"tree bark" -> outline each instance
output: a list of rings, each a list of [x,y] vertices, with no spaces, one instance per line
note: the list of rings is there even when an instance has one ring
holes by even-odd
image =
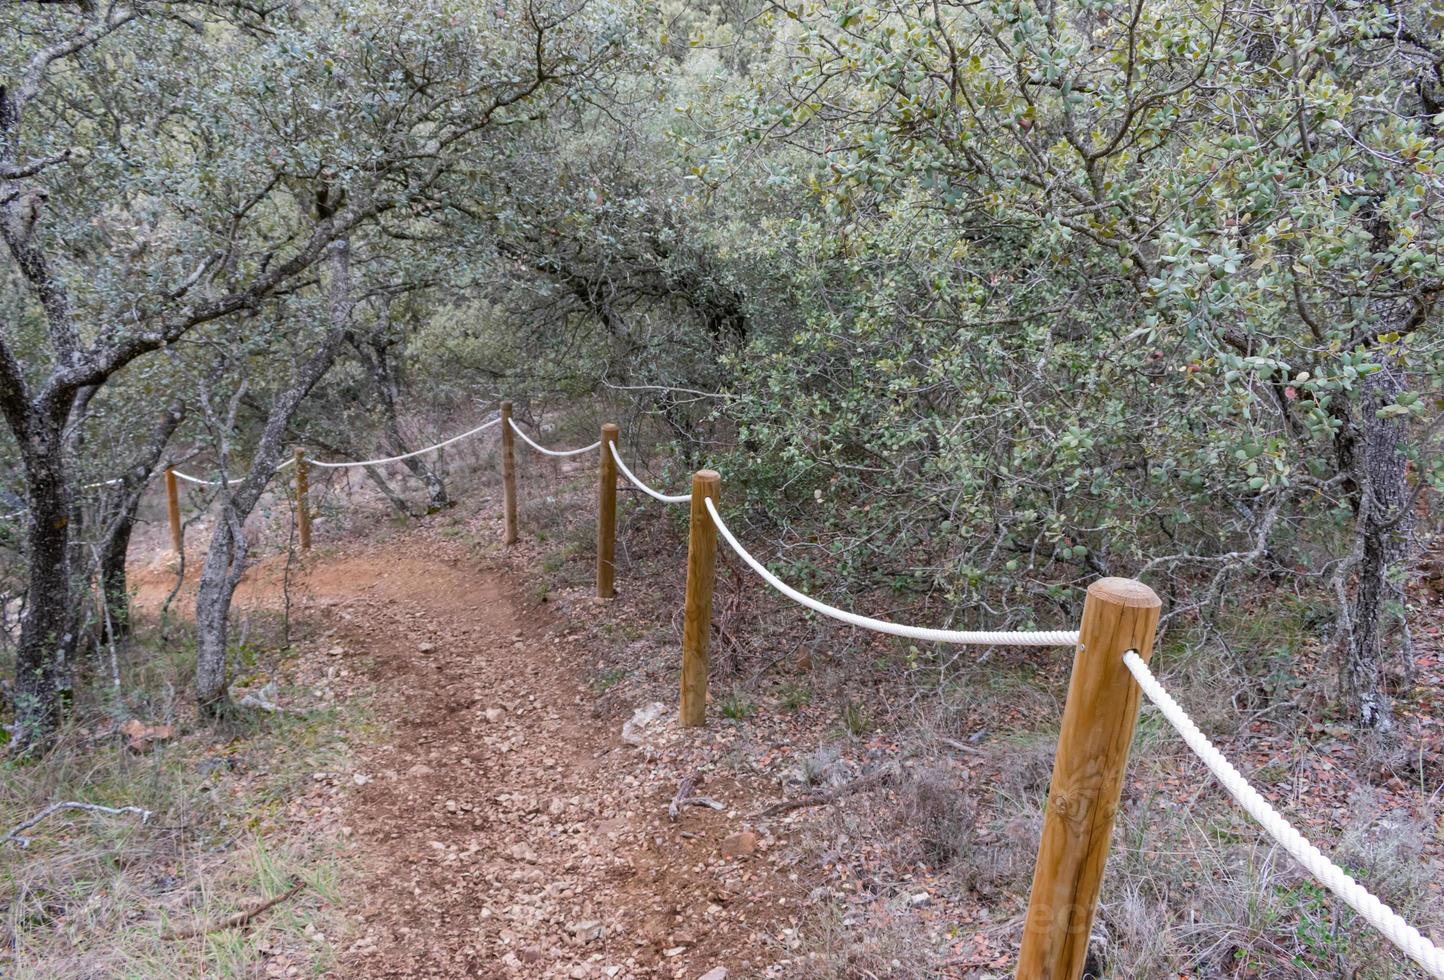
[[[357,341],[354,345],[376,386],[381,399],[385,432],[394,456],[411,451],[401,433],[397,403],[399,399],[400,378],[390,356],[391,344],[374,337],[370,342]],[[428,464],[419,457],[410,457],[400,462],[426,487],[428,494],[428,509],[432,512],[450,507],[451,503],[444,483],[435,466]],[[378,481],[390,498],[389,488],[373,472],[372,477]]]
[[[1407,386],[1404,368],[1395,356],[1380,356],[1381,369],[1365,377],[1359,429],[1352,453],[1359,502],[1356,535],[1357,580],[1349,608],[1340,686],[1355,718],[1365,727],[1385,732],[1393,727],[1392,706],[1382,683],[1389,606],[1403,608],[1404,590],[1399,578],[1412,554],[1414,521],[1410,503],[1407,460],[1402,448],[1406,435],[1405,417],[1378,418],[1376,411],[1394,403]]]
[[[101,590],[105,613],[101,627],[104,640],[119,641],[129,636],[131,621],[126,563],[137,511],[151,477],[156,470],[170,440],[184,417],[183,405],[178,399],[167,406],[153,428],[139,460],[126,471],[115,493],[105,494],[107,516],[100,536],[97,575],[98,585]]]
[[[16,653],[14,746],[20,750],[47,742],[59,726],[64,670],[76,646],[75,590],[72,583],[70,545],[71,493],[63,462],[63,427],[71,402],[63,398],[28,416],[17,433],[26,477],[29,510],[25,533],[28,568],[27,596]]]

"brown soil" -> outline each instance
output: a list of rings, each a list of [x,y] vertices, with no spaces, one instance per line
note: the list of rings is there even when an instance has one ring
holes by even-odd
[[[783,930],[797,926],[796,909],[807,890],[782,870],[797,854],[746,820],[777,791],[718,776],[700,790],[726,805],[725,812],[690,806],[674,824],[665,813],[682,777],[708,765],[718,733],[677,729],[671,704],[638,747],[621,741],[618,719],[603,720],[591,708],[597,697],[578,675],[589,659],[577,641],[579,618],[606,616],[605,603],[578,594],[546,605],[518,596],[506,574],[461,542],[416,528],[390,542],[313,556],[290,573],[297,612],[319,634],[303,646],[303,670],[341,698],[365,693],[382,731],[376,744],[356,746],[354,772],[315,774],[316,789],[299,803],[317,822],[339,827],[355,846],[359,922],[347,938],[337,975],[376,977],[745,977],[782,975]],[[238,613],[279,604],[285,567],[275,560],[254,568],[236,599]],[[173,573],[153,567],[137,575],[142,604],[155,605],[169,590]]]

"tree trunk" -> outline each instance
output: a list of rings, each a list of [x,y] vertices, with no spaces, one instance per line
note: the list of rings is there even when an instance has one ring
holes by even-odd
[[[1380,357],[1381,369],[1366,377],[1354,470],[1358,484],[1357,581],[1349,609],[1341,687],[1355,717],[1363,726],[1385,732],[1393,726],[1391,705],[1383,686],[1384,649],[1390,606],[1403,610],[1403,587],[1400,578],[1412,553],[1414,520],[1409,504],[1408,468],[1402,445],[1406,436],[1406,417],[1378,418],[1377,410],[1394,403],[1406,386],[1405,370],[1395,357]]]
[[[76,617],[70,558],[70,533],[71,497],[63,466],[62,423],[68,412],[68,404],[32,416],[20,441],[29,499],[26,532],[26,557],[28,564],[27,597],[16,654],[14,746],[19,750],[47,743],[59,725],[64,672],[77,642],[74,632]]]
[[[411,514],[407,501],[396,492],[386,480],[378,467],[369,465],[364,467],[365,474],[381,491],[393,507],[402,516],[410,518]]]
[[[222,486],[220,519],[210,542],[200,578],[196,602],[197,655],[196,698],[202,713],[215,717],[228,707],[227,682],[228,616],[233,595],[243,573],[248,550],[243,524],[258,502],[281,459],[287,428],[297,408],[333,363],[349,328],[351,306],[350,293],[349,239],[339,239],[329,247],[331,325],[319,348],[303,363],[288,388],[278,394],[270,410],[249,471],[232,493],[227,485]]]
[[[386,434],[394,456],[411,452],[401,432],[397,406],[400,382],[398,370],[393,364],[390,352],[391,344],[374,337],[370,343],[358,342],[354,345],[377,387],[384,416]],[[428,510],[433,512],[447,508],[451,503],[443,481],[435,467],[414,456],[401,461],[412,474],[423,483],[428,493]]]
[[[227,686],[228,610],[244,563],[246,544],[244,537],[237,541],[232,521],[236,516],[228,502],[212,536],[199,580],[195,616],[197,643],[196,697],[202,714],[215,716],[223,712],[228,703]]]
[[[115,517],[100,548],[98,579],[102,593],[106,619],[102,624],[104,640],[114,642],[125,640],[130,634],[131,623],[126,563],[135,520],[136,503],[131,503]]]

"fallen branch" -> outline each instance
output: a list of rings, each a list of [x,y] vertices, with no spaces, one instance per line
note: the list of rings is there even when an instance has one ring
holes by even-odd
[[[841,785],[825,790],[817,790],[794,799],[780,802],[766,808],[755,815],[754,819],[769,817],[799,809],[833,803],[841,798],[862,792],[867,792],[896,781],[900,771],[894,763],[878,767],[864,775]]]
[[[710,797],[697,795],[695,791],[704,778],[701,773],[697,772],[683,779],[675,795],[668,808],[668,815],[671,822],[675,822],[679,819],[682,808],[689,805],[704,806],[719,811],[725,809],[724,805]]]
[[[164,940],[178,940],[244,926],[252,920],[275,906],[293,897],[305,887],[305,883],[298,876],[292,876],[290,886],[284,893],[263,901],[223,919],[208,923],[199,923],[178,929],[164,929],[159,936]]]
[[[15,827],[0,839],[0,844],[12,843],[23,849],[27,848],[31,842],[30,838],[21,836],[22,832],[36,825],[54,813],[64,810],[78,810],[116,815],[131,813],[140,814],[142,824],[146,823],[152,815],[151,811],[137,806],[125,806],[116,808],[95,804],[72,801],[52,803],[38,813]]]

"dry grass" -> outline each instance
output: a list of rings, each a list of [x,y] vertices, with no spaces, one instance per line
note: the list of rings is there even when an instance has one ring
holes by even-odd
[[[0,846],[0,975],[29,978],[253,976],[266,959],[297,966],[301,975],[322,975],[332,962],[332,946],[323,936],[341,923],[336,904],[340,890],[339,842],[323,834],[294,835],[284,821],[286,806],[316,769],[340,767],[346,735],[355,735],[362,719],[355,709],[280,716],[241,713],[217,726],[196,724],[186,705],[194,650],[147,633],[125,649],[121,665],[126,694],[118,699],[98,680],[77,690],[76,709],[59,744],[41,759],[0,762],[0,823],[7,829],[56,800],[76,800],[112,805],[138,805],[154,812],[150,820],[77,812],[56,814],[27,833],[34,839],[29,849]],[[241,929],[226,929],[182,941],[161,938],[165,928],[212,922],[285,890],[294,875],[306,884],[301,892]],[[116,737],[98,737],[123,717],[175,722],[180,734],[143,753],[132,752]],[[280,651],[255,647],[237,652],[240,660],[265,671]]]

